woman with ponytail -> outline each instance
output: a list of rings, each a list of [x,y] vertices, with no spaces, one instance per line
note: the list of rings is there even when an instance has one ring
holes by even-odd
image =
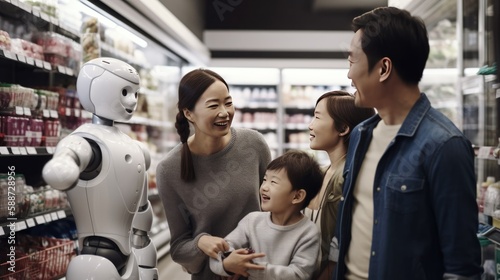
[[[157,186],[165,211],[171,235],[171,254],[173,261],[181,265],[192,275],[191,279],[215,279],[216,275],[210,271],[208,257],[217,258],[218,252],[228,250],[229,246],[222,237],[232,231],[247,213],[260,210],[259,189],[267,166],[271,159],[269,148],[261,134],[254,130],[230,127],[235,111],[228,85],[220,75],[208,69],[196,69],[183,76],[179,84],[178,99],[178,111],[175,124],[181,143],[170,151],[157,167]]]

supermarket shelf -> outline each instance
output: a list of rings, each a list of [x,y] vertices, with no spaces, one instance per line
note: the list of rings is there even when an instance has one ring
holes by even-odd
[[[30,57],[15,53],[4,49],[0,49],[0,57],[12,60],[23,64],[29,66],[47,71],[50,71],[61,74],[74,77],[76,75],[72,69],[64,66],[52,64],[48,62],[39,59],[35,59]]]
[[[259,123],[253,122],[251,123],[246,122],[242,123],[234,123],[233,125],[234,127],[245,128],[253,129],[258,130],[275,130],[278,128],[278,124],[274,123]]]
[[[301,123],[288,123],[286,124],[285,125],[285,129],[290,130],[309,130],[309,124]]]
[[[0,156],[16,155],[24,155],[28,156],[39,155],[50,155],[54,153],[55,147],[12,147],[0,146]]]
[[[59,22],[58,18],[51,16],[42,11],[38,7],[34,7],[28,3],[18,0],[0,0],[0,6],[4,11],[8,9],[7,5],[10,5],[10,8],[17,8],[23,10],[27,13],[31,14],[38,19],[51,24],[58,29],[58,33],[62,33],[64,35],[76,40],[79,39],[78,30],[74,30],[63,23]]]
[[[284,148],[287,149],[309,149],[310,147],[310,143],[308,142],[306,143],[288,143],[284,144]]]
[[[148,119],[149,118],[133,116],[129,121],[119,122],[116,123],[136,124],[140,124],[142,125],[151,126],[165,128],[173,128],[174,124],[170,122]]]
[[[7,218],[0,223],[0,236],[9,235],[11,231],[17,232],[39,225],[65,218],[71,215],[71,209],[58,209],[56,210],[50,211],[33,215],[26,218]]]
[[[497,160],[500,165],[500,160],[499,155],[497,149],[497,147],[489,146],[485,146],[481,147],[473,146],[476,158],[478,159]]]

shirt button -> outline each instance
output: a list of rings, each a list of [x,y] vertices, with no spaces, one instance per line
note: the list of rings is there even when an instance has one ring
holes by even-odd
[[[401,188],[402,191],[406,191],[407,187],[406,185],[402,185]]]
[[[379,192],[380,192],[381,188],[379,187],[378,186],[376,190]]]
[[[344,201],[344,197],[343,196],[339,199],[342,201]]]
[[[378,220],[376,218],[374,221],[374,224],[378,224]]]
[[[375,256],[375,251],[372,251],[372,256]]]

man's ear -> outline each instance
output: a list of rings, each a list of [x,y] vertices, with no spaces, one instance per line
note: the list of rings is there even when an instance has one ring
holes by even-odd
[[[185,117],[188,121],[192,123],[193,122],[192,120],[191,111],[187,110],[189,109],[184,108],[183,111],[183,113]]]
[[[306,196],[306,191],[304,189],[300,189],[295,191],[295,194],[292,201],[293,204],[298,204],[303,202]]]
[[[385,57],[383,58],[382,58],[380,63],[381,63],[379,70],[379,76],[380,74],[379,81],[382,82],[388,79],[392,71],[392,62],[390,59],[390,58]]]

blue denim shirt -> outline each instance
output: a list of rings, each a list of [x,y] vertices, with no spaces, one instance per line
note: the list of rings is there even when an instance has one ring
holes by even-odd
[[[378,163],[373,186],[374,220],[369,269],[369,280],[479,279],[482,272],[480,246],[476,235],[478,227],[478,211],[476,201],[476,184],[474,166],[474,153],[471,144],[449,119],[432,107],[426,95],[422,94],[406,118],[396,136],[390,143]],[[344,279],[346,268],[344,260],[350,243],[353,200],[353,190],[363,159],[371,141],[373,129],[381,119],[376,115],[357,126],[352,133],[344,171],[345,182],[337,227],[339,243],[339,260],[336,271],[336,280]]]

